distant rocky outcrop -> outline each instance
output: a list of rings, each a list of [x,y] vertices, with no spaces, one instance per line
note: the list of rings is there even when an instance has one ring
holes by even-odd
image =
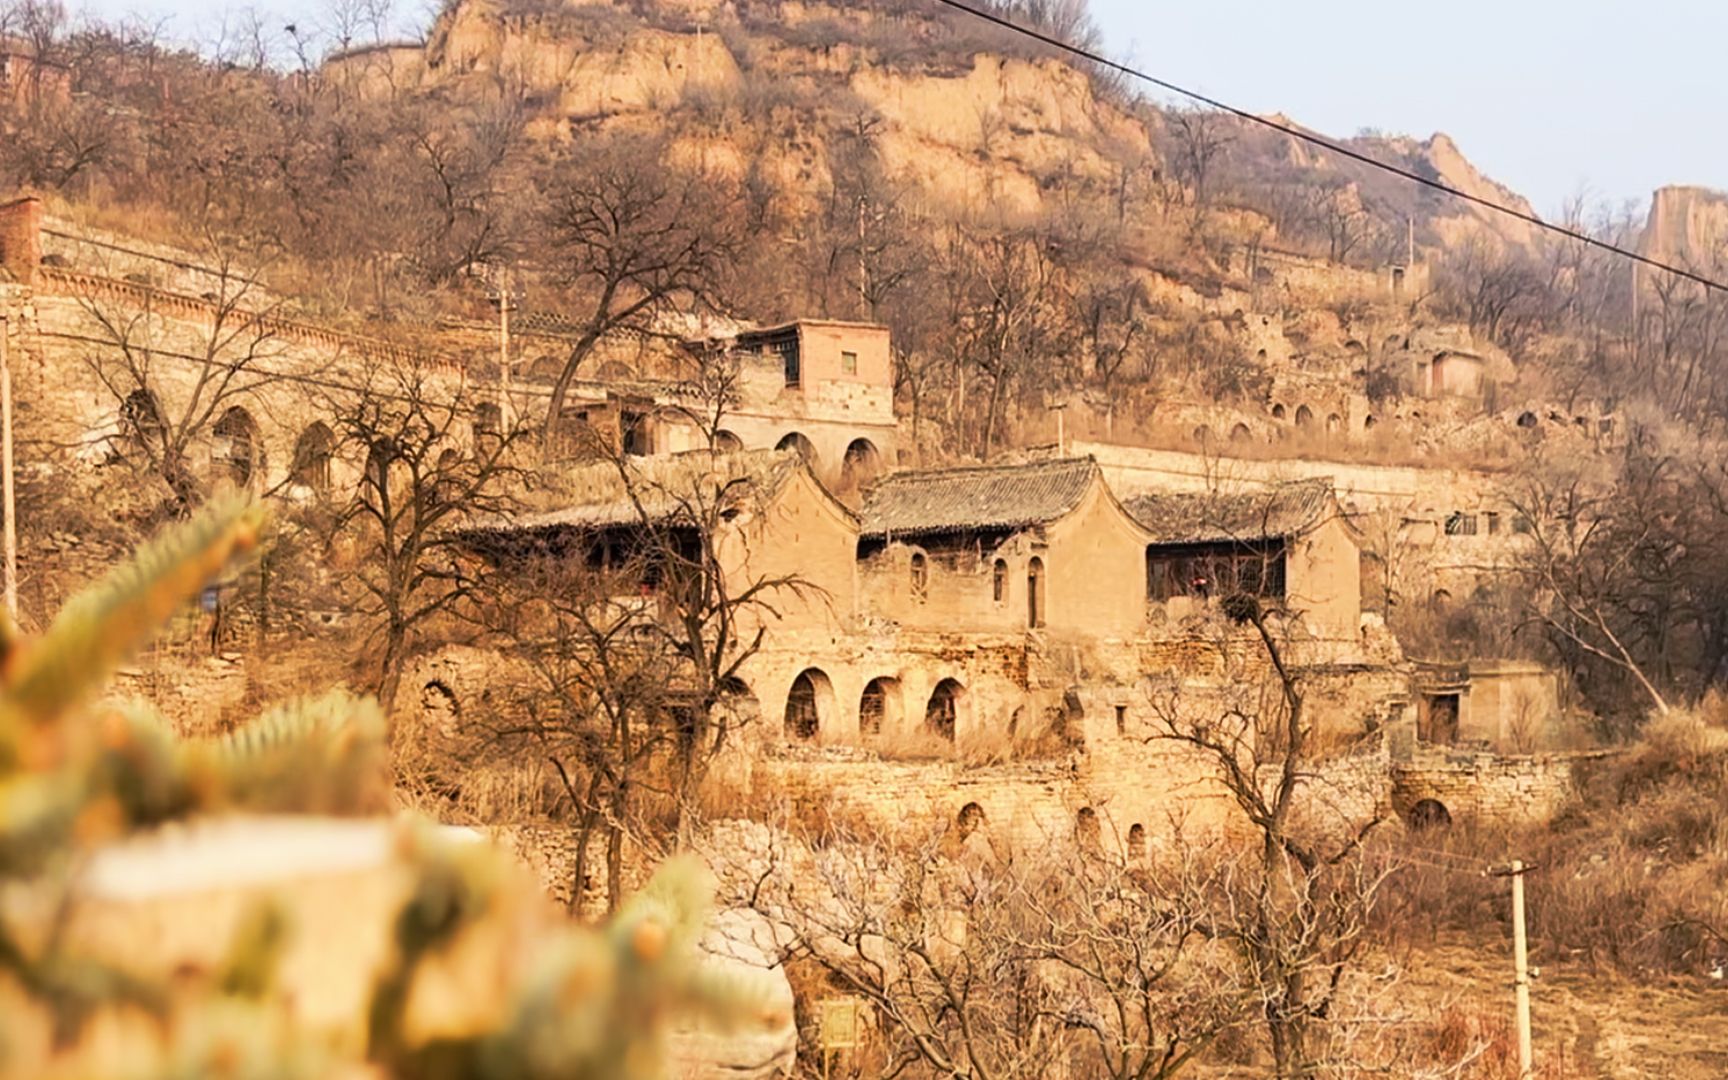
[[[1728,193],[1700,186],[1668,186],[1655,191],[1646,227],[1640,241],[1640,253],[1659,261],[1689,268],[1704,269],[1716,266],[1728,259]]]

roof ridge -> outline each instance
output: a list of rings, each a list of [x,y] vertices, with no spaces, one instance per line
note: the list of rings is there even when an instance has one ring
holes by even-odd
[[[924,469],[896,471],[878,482],[879,487],[896,481],[992,472],[1006,472],[1056,466],[1098,465],[1092,454],[1083,456],[1019,462],[982,463],[969,465],[944,466]]]

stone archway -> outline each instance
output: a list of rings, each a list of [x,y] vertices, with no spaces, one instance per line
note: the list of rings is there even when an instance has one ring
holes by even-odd
[[[953,678],[943,678],[933,689],[926,707],[924,723],[926,730],[951,743],[955,741],[963,723],[968,702],[968,695],[963,685]]]
[[[865,686],[860,697],[859,720],[860,736],[867,740],[900,730],[902,725],[902,692],[899,680],[888,676],[873,678]]]
[[[835,697],[831,681],[825,673],[816,668],[809,668],[799,674],[793,682],[787,697],[783,726],[784,734],[789,741],[802,742],[817,741],[825,727],[832,728]]]

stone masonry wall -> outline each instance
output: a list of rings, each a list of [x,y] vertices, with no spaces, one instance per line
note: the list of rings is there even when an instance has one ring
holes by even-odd
[[[1418,747],[1409,758],[1391,763],[1392,809],[1409,821],[1419,803],[1430,800],[1445,808],[1448,820],[1493,825],[1539,825],[1551,821],[1575,794],[1574,773],[1578,764],[1603,757],[1603,752],[1525,756],[1504,756],[1483,752],[1463,752],[1434,747]]]

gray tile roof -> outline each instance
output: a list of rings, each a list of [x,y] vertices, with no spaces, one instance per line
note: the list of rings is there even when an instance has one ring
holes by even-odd
[[[1143,494],[1124,500],[1124,506],[1137,521],[1154,534],[1154,542],[1164,544],[1210,543],[1290,538],[1307,532],[1334,512],[1333,485],[1328,479],[1313,479],[1287,483],[1259,491],[1233,494]]]
[[[1086,458],[898,473],[879,482],[869,492],[862,511],[861,535],[907,537],[968,532],[1014,530],[1055,521],[1075,509],[1100,472],[1092,459]]]
[[[716,493],[727,485],[727,499],[739,503],[769,500],[795,472],[806,467],[798,454],[790,451],[759,450],[715,455],[704,451],[675,455],[626,459],[630,474],[629,483],[611,461],[577,467],[557,476],[533,497],[536,506],[466,532],[518,532],[553,529],[596,529],[640,524],[644,516],[655,522],[677,524],[682,517],[694,526],[698,517],[706,517]]]

